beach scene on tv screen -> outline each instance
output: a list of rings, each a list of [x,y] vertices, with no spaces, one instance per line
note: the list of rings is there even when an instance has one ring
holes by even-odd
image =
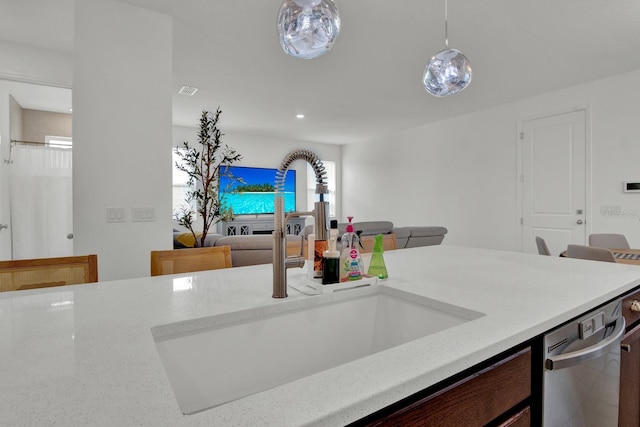
[[[232,166],[228,169],[236,179],[240,178],[242,182],[234,181],[225,176],[220,176],[220,189],[219,193],[222,201],[227,208],[232,208],[234,215],[257,214],[273,214],[275,209],[274,204],[276,169]],[[289,170],[285,178],[284,195],[284,204],[285,212],[292,212],[296,210],[295,189],[295,170]]]

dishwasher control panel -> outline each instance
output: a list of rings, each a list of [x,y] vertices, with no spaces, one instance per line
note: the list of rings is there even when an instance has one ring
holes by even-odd
[[[588,338],[599,331],[603,329],[605,325],[605,312],[599,312],[592,315],[587,318],[580,321],[578,325],[579,331],[579,338],[583,340]]]

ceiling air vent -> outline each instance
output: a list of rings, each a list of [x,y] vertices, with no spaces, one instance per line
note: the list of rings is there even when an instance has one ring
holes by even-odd
[[[195,87],[185,86],[187,85],[183,86],[182,87],[178,93],[184,95],[193,96],[198,90],[199,89]]]

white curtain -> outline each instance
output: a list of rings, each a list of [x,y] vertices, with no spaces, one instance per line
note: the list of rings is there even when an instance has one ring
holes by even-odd
[[[59,148],[16,145],[11,148],[10,183],[10,193],[12,236],[12,251],[13,259],[41,258],[73,255],[73,243],[66,236],[73,232],[72,207],[72,151],[68,148]]]

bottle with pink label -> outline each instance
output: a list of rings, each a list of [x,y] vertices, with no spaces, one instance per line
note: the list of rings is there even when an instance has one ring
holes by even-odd
[[[346,231],[341,240],[342,246],[342,252],[340,260],[341,269],[340,270],[340,281],[346,281],[359,280],[363,278],[364,270],[364,266],[359,249],[359,238],[355,231],[352,221],[353,217],[348,217],[349,222],[346,227]]]

